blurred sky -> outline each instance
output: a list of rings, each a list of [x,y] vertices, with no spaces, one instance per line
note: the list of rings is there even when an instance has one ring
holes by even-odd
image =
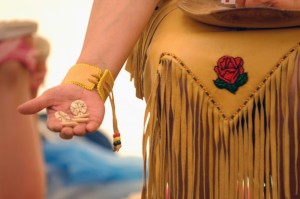
[[[92,0],[0,0],[0,20],[32,20],[38,23],[39,28],[37,34],[42,36],[50,42],[51,48],[51,52],[48,61],[48,72],[46,78],[45,85],[41,88],[39,93],[41,93],[46,89],[54,86],[60,83],[69,67],[75,63],[80,52],[83,41],[92,3]],[[117,115],[119,125],[119,129],[122,135],[122,148],[119,153],[121,156],[141,156],[141,148],[143,125],[143,117],[145,105],[144,101],[135,98],[135,92],[133,82],[130,82],[130,75],[123,69],[115,82],[114,91]],[[104,121],[100,129],[104,131],[111,140],[112,132],[112,124],[111,107],[108,99],[105,105],[106,109],[106,113]]]

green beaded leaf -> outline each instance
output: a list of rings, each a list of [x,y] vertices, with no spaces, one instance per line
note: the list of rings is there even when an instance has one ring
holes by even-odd
[[[214,84],[219,88],[221,89],[226,88],[228,84],[224,81],[219,78],[215,80],[214,79]]]
[[[246,73],[242,73],[244,74],[239,75],[239,77],[238,77],[236,82],[233,84],[229,84],[219,78],[213,81],[216,86],[221,89],[226,89],[232,93],[236,93],[236,92],[240,86],[244,85],[248,80],[248,74]]]
[[[248,80],[248,74],[246,73],[242,73],[244,74],[240,74],[236,82],[237,85],[240,86],[244,85]]]

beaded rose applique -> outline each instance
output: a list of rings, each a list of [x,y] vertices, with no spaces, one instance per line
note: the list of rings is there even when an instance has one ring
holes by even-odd
[[[223,56],[218,60],[217,64],[218,65],[214,67],[214,71],[217,73],[218,77],[214,82],[214,83],[218,88],[222,89],[226,89],[232,93],[236,93],[236,92],[240,86],[244,85],[248,80],[248,74],[244,72],[244,70],[243,66],[244,62],[242,58],[238,57],[227,56]]]

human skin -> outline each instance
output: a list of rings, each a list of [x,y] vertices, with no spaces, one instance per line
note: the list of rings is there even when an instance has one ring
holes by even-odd
[[[40,138],[37,130],[36,119],[35,115],[28,117],[17,112],[16,108],[19,104],[31,99],[31,93],[29,88],[30,78],[28,70],[21,64],[15,61],[10,61],[0,66],[0,107],[1,111],[0,128],[0,169],[1,173],[0,178],[0,198],[22,199],[26,198],[35,199],[41,199],[45,197],[46,191],[46,186],[45,173],[40,142]]]
[[[255,7],[259,5],[266,4],[270,5],[271,6],[276,8],[287,9],[300,9],[300,1],[298,0],[236,0],[236,3],[237,7]]]
[[[30,34],[22,36],[22,41],[28,46],[33,47],[38,51],[35,57],[36,65],[35,70],[30,72],[25,65],[18,60],[12,60],[4,62],[0,65],[0,108],[1,112],[0,127],[0,199],[42,199],[46,197],[46,175],[45,168],[38,129],[38,115],[26,116],[20,114],[16,109],[18,105],[35,97],[39,86],[43,83],[46,72],[46,62],[50,50],[50,46],[47,40],[41,37]]]
[[[121,1],[115,0],[104,0],[102,1],[94,1],[92,8],[88,26],[82,50],[76,63],[85,63],[97,66],[102,69],[109,69],[116,78],[118,74],[133,47],[150,18],[158,1],[156,0],[125,0]],[[61,137],[65,139],[70,139],[75,135],[82,136],[89,132],[93,132],[100,127],[105,113],[104,104],[101,100],[96,90],[89,91],[74,85],[68,85],[64,84],[49,89],[40,96],[19,106],[18,109],[21,114],[34,114],[46,108],[48,117],[47,124],[49,129],[55,132],[59,132]],[[74,127],[63,127],[59,121],[55,118],[54,114],[56,111],[67,110],[72,101],[78,99],[84,100],[89,108],[90,120],[88,123],[82,123]],[[281,6],[284,8],[289,8],[293,6],[297,0],[279,0],[275,1],[257,0],[237,0],[238,6],[253,6],[268,2],[272,3],[276,6]]]
[[[157,0],[125,0],[121,1],[115,0],[104,0],[102,1],[94,1],[82,50],[76,63],[85,63],[97,66],[102,69],[109,69],[112,73],[116,78],[132,49],[150,18],[157,4]],[[65,85],[67,84],[54,87],[44,92],[41,96],[21,105],[18,109],[20,113],[27,114],[35,114],[46,107],[48,117],[47,122],[48,128],[53,131],[59,132],[61,137],[65,139],[69,139],[76,135],[84,135],[89,132],[93,132],[99,128],[104,116],[104,104],[101,100],[96,90],[89,91],[74,85]],[[59,121],[55,118],[54,113],[60,110],[66,110],[72,102],[77,99],[84,100],[89,108],[90,120],[87,124],[81,123],[73,128],[69,127],[62,127]]]

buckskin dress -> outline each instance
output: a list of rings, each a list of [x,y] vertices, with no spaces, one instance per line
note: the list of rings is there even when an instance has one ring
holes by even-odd
[[[270,198],[274,199],[299,198],[299,139],[300,109],[299,105],[300,87],[299,51],[300,47],[300,27],[275,29],[245,29],[223,28],[200,23],[186,16],[177,6],[175,1],[165,1],[160,3],[152,18],[128,60],[126,68],[130,73],[136,88],[136,95],[147,102],[145,114],[145,127],[143,141],[143,149],[145,177],[142,198],[157,199],[169,198],[174,199],[223,199],[248,198],[255,199]]]

